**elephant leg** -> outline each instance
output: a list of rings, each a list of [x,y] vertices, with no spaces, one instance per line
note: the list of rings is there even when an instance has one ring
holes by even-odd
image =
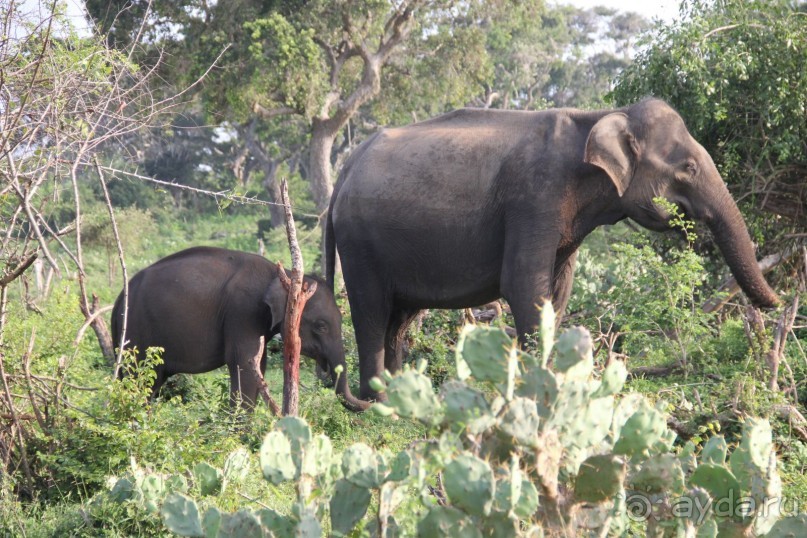
[[[562,318],[564,314],[570,298],[573,285],[573,279],[578,251],[576,249],[567,259],[556,268],[554,279],[552,300],[556,315],[556,328],[559,327]]]
[[[366,267],[355,267],[347,261],[350,259],[346,256],[343,261],[343,274],[346,284],[359,357],[360,400],[379,400],[385,398],[370,387],[370,380],[383,374],[385,360],[385,337],[391,313],[391,298],[383,291],[383,287],[379,281],[373,278],[373,274]],[[352,288],[355,279],[357,286]]]
[[[242,367],[238,364],[228,364],[230,379],[230,403],[232,410],[239,406],[246,411],[250,411],[254,408],[258,390],[258,384],[252,372]]]
[[[508,301],[514,318],[519,341],[523,346],[527,341],[528,335],[534,333],[540,325],[540,309],[544,302],[553,298],[553,275],[558,241],[556,237],[548,237],[541,229],[538,222],[517,223],[506,235],[500,289],[503,297]]]
[[[399,371],[402,366],[404,355],[403,344],[407,331],[409,327],[420,311],[419,309],[396,309],[390,318],[390,322],[387,328],[385,340],[385,368],[392,373]]]
[[[257,376],[263,377],[266,365],[266,354],[263,337],[256,338],[234,338],[240,343],[227,347],[226,355],[228,359],[227,364],[230,376],[230,403],[233,408],[240,402],[241,408],[246,411],[251,411],[255,406],[259,390],[259,384],[261,380]],[[259,362],[257,356],[261,357]]]
[[[149,400],[152,401],[156,399],[159,395],[161,388],[170,376],[166,372],[164,366],[160,366],[155,369],[156,376],[154,382],[152,386],[151,394]]]

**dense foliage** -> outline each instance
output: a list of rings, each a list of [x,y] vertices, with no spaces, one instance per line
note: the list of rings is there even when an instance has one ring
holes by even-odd
[[[372,409],[380,415],[416,419],[428,427],[431,438],[396,453],[356,443],[339,453],[325,434],[314,435],[306,422],[294,417],[282,417],[264,439],[258,456],[263,477],[274,485],[292,484],[296,495],[290,508],[240,509],[233,513],[221,512],[214,501],[230,482],[244,481],[250,458],[242,449],[229,454],[222,470],[202,462],[193,469],[191,484],[181,475],[148,474],[136,468],[126,477],[110,480],[110,490],[98,500],[135,505],[145,512],[159,513],[166,527],[181,536],[294,536],[348,535],[359,528],[373,536],[456,536],[625,535],[633,525],[652,536],[677,534],[779,536],[807,532],[807,519],[783,514],[782,491],[769,423],[751,418],[744,426],[742,440],[730,455],[723,435],[712,436],[699,455],[691,440],[678,454],[672,448],[677,435],[666,426],[663,400],[654,404],[638,394],[627,394],[616,401],[628,374],[624,364],[615,360],[595,379],[591,337],[585,329],[568,330],[554,344],[554,316],[548,303],[544,308],[541,356],[521,353],[501,329],[467,326],[461,333],[456,355],[458,379],[444,384],[436,396],[422,365],[376,382],[377,388],[389,394],[389,405],[377,404]],[[190,493],[208,508],[202,512]]]
[[[722,272],[681,214],[676,220],[683,238],[638,232],[625,225],[598,231],[582,246],[566,325],[581,324],[554,341],[549,322],[528,350],[516,351],[504,333],[513,323],[506,306],[489,328],[461,329],[475,312],[426,312],[409,331],[407,370],[377,382],[391,400],[376,413],[349,414],[304,362],[300,419],[277,419],[261,406],[250,418],[229,411],[226,373],[174,377],[156,401],[144,404],[159,349],[140,364],[122,363],[131,376],[116,381],[89,326],[99,321],[120,290],[123,277],[177,250],[200,243],[257,252],[288,265],[286,238],[270,205],[275,177],[289,176],[306,266],[317,270],[320,234],[310,155],[315,123],[332,117],[362,83],[364,66],[357,42],[377,46],[397,13],[387,1],[97,2],[86,3],[106,38],[76,35],[62,18],[22,21],[16,2],[0,5],[5,39],[0,41],[0,263],[0,536],[98,536],[201,534],[224,536],[329,532],[333,535],[499,535],[589,528],[624,536],[736,533],[801,534],[807,491],[807,426],[802,416],[807,366],[804,305],[789,328],[783,312],[762,313],[736,304],[707,315],[699,306],[713,294]],[[632,65],[633,46],[646,21],[628,13],[504,0],[467,2],[416,2],[408,33],[390,54],[371,93],[336,132],[326,160],[334,170],[351,148],[383,125],[408,123],[462,105],[538,109],[549,106],[601,107],[617,73],[624,72],[611,96],[619,105],[653,93],[671,101],[713,156],[750,219],[753,234],[766,252],[804,234],[805,14],[789,2],[686,3],[681,21],[652,28]],[[788,303],[804,298],[804,259],[795,257],[777,286]],[[358,371],[348,303],[340,295],[349,374]],[[278,343],[270,341],[267,383],[276,395],[281,383]],[[709,509],[683,519],[671,511],[675,499]],[[781,515],[759,505],[784,499]],[[771,357],[782,366],[772,374]]]
[[[619,77],[613,96],[617,104],[627,104],[650,94],[668,100],[681,113],[694,137],[701,142],[713,157],[723,177],[752,220],[755,239],[761,243],[776,241],[781,250],[781,243],[801,234],[807,224],[807,77],[807,4],[786,0],[761,1],[727,0],[708,2],[695,0],[685,3],[684,17],[673,24],[658,26],[644,38],[645,46],[634,62]]]

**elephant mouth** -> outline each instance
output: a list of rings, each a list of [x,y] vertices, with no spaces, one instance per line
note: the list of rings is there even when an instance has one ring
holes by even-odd
[[[647,205],[642,205],[640,208],[646,220],[641,221],[640,224],[651,230],[662,232],[670,230],[672,228],[679,228],[673,222],[677,215],[688,221],[692,221],[696,220],[689,205],[685,200],[673,199],[668,199],[675,209],[671,212],[653,201]]]
[[[652,201],[647,204],[642,204],[637,207],[639,213],[633,219],[644,227],[652,231],[663,232],[670,229],[670,222],[672,215]]]

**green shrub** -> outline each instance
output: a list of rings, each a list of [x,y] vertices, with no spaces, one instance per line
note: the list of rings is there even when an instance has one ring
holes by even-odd
[[[541,356],[520,352],[502,330],[470,325],[462,331],[456,350],[457,379],[444,383],[437,394],[425,372],[426,363],[372,383],[389,397],[388,403],[373,406],[376,415],[413,418],[429,429],[429,437],[396,453],[356,443],[339,452],[324,434],[315,435],[303,419],[284,417],[264,439],[260,451],[260,467],[265,480],[278,487],[294,489],[290,504],[274,502],[254,510],[242,504],[236,512],[218,509],[228,469],[199,463],[187,481],[158,473],[141,472],[109,481],[112,487],[98,502],[117,501],[149,513],[159,512],[167,529],[184,536],[277,535],[320,536],[323,532],[338,536],[361,532],[388,537],[400,534],[490,536],[611,534],[623,536],[643,528],[647,535],[726,535],[785,536],[785,532],[805,533],[807,521],[799,517],[783,517],[764,502],[782,497],[770,425],[764,420],[746,419],[741,440],[731,453],[722,435],[712,435],[699,453],[691,441],[678,452],[672,449],[676,435],[666,424],[666,404],[653,405],[636,393],[619,396],[628,372],[618,360],[596,375],[589,332],[579,328],[566,331],[555,344],[553,317],[544,315]],[[247,477],[248,455],[241,453],[237,472],[232,476]],[[545,365],[554,346],[553,370]]]

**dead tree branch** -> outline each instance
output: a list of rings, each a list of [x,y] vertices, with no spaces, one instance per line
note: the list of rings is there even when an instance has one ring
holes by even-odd
[[[291,253],[292,265],[291,276],[287,275],[281,264],[278,262],[278,275],[288,294],[282,336],[283,340],[284,374],[283,404],[282,411],[283,415],[297,416],[299,408],[299,370],[301,343],[299,331],[302,314],[306,303],[311,296],[315,293],[317,286],[316,282],[304,282],[303,258],[297,241],[296,232],[291,206],[289,199],[287,182],[284,178],[281,182],[281,199],[284,204],[288,242]]]

